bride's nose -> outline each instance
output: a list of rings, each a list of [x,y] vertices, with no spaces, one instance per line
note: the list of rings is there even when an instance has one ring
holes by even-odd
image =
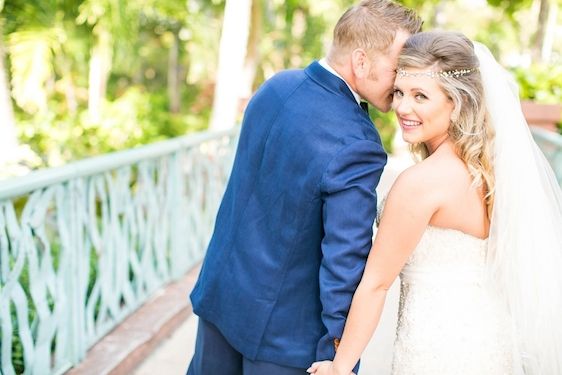
[[[408,114],[412,112],[412,108],[409,102],[405,97],[397,98],[395,97],[393,101],[393,105],[392,105],[395,112],[400,115],[404,115]]]

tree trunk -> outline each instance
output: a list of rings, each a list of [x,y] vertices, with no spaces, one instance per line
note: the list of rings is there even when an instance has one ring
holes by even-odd
[[[4,64],[5,51],[3,41],[3,30],[0,22],[0,120],[0,165],[12,160],[16,157],[18,145],[15,120],[13,110],[8,80],[8,76],[6,73],[6,68]]]
[[[57,62],[61,68],[62,75],[63,75],[62,79],[64,82],[64,93],[66,100],[68,110],[71,115],[76,115],[78,110],[78,102],[76,93],[76,89],[72,75],[71,63],[68,57],[62,53],[58,59],[57,57]]]
[[[111,69],[112,59],[112,38],[110,33],[102,28],[97,31],[97,42],[93,48],[90,60],[89,83],[89,95],[88,110],[90,117],[93,121],[99,121],[101,114],[101,106],[105,97],[106,91],[107,83]]]
[[[263,24],[262,23],[262,4],[261,0],[257,0],[252,3],[250,32],[248,40],[247,52],[244,65],[242,81],[240,92],[240,97],[243,102],[242,109],[243,110],[247,102],[253,93],[253,86],[255,79],[257,68],[261,58],[259,48],[259,42],[262,35]]]
[[[213,106],[213,111],[210,123],[210,129],[226,129],[234,126],[238,115],[238,105],[242,74],[247,45],[250,22],[251,7],[252,3],[251,0],[227,0],[224,13],[224,19],[219,50],[219,58],[217,76]]]
[[[435,5],[435,9],[431,16],[431,23],[432,27],[437,28],[444,28],[444,15],[445,5],[444,1],[440,1]]]
[[[534,37],[532,51],[532,56],[535,61],[542,61],[542,48],[544,43],[547,24],[547,21],[549,17],[550,5],[550,0],[540,0],[540,8],[538,18],[537,29]]]
[[[180,109],[180,78],[179,55],[179,38],[178,31],[174,30],[173,35],[173,41],[169,51],[168,68],[168,86],[169,108],[170,113],[179,113]]]
[[[541,57],[543,62],[549,62],[552,54],[553,47],[557,24],[558,10],[558,6],[559,6],[557,1],[553,1],[550,5],[550,8],[548,18],[545,29],[544,37],[541,48]]]

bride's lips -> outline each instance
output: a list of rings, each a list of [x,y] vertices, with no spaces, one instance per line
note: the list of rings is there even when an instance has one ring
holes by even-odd
[[[411,130],[416,128],[422,125],[422,122],[415,120],[414,120],[403,118],[400,117],[399,120],[400,125],[403,130]]]

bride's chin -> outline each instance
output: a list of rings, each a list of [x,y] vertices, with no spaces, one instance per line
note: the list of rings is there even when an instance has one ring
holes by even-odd
[[[403,141],[410,145],[414,145],[418,143],[420,143],[414,140],[409,137],[403,135],[402,137]]]

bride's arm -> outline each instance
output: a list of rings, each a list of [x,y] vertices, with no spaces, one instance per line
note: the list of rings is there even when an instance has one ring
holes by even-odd
[[[360,283],[354,295],[342,338],[333,363],[327,361],[314,363],[309,371],[318,374],[350,374],[374,332],[379,321],[387,293],[390,287],[419,241],[433,214],[438,208],[437,198],[434,190],[430,189],[427,184],[421,183],[428,176],[420,176],[418,168],[413,168],[402,173],[393,186],[388,196],[379,228],[366,264],[365,270]]]

